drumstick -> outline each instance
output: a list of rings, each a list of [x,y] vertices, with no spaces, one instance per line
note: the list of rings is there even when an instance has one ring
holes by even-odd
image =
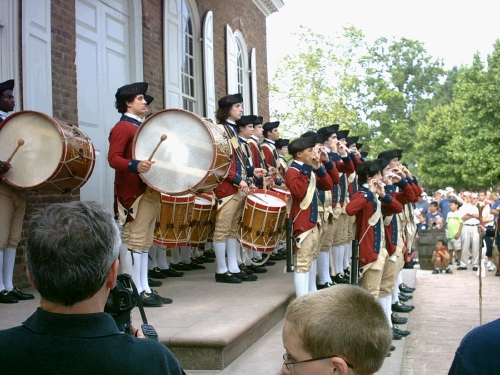
[[[162,142],[167,139],[167,135],[163,134],[162,133],[160,140],[153,151],[148,159],[148,161],[151,161],[154,155]]]
[[[7,160],[7,163],[11,163],[10,162],[18,150],[23,144],[24,146],[24,141],[23,139],[19,139],[18,141],[18,145],[17,146],[11,155]]]
[[[266,162],[267,165],[269,169],[272,168],[273,168],[278,178],[284,181],[284,180],[279,171],[278,168],[273,167]]]

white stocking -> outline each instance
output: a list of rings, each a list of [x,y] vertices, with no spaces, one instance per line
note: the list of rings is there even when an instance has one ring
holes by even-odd
[[[318,259],[314,259],[312,262],[311,267],[309,273],[309,281],[308,292],[312,292],[317,291],[316,282],[317,261],[317,260]]]
[[[323,285],[328,282],[328,283],[332,283],[329,270],[329,260],[330,256],[329,252],[319,252],[317,260],[318,280],[318,284]]]
[[[231,273],[239,273],[240,271],[237,260],[237,252],[239,249],[236,238],[230,238],[226,239],[226,247],[228,264],[228,268]]]
[[[151,293],[151,290],[149,286],[148,277],[148,256],[149,256],[148,252],[143,252],[139,255],[141,255],[140,266],[140,272],[141,284],[142,288],[147,292],[145,293]]]
[[[131,275],[132,279],[136,286],[139,294],[144,290],[141,283],[141,272],[140,268],[141,264],[141,254],[128,250],[128,254],[126,254],[124,263],[129,274]]]
[[[301,296],[308,293],[309,273],[310,272],[294,272],[294,282],[296,294],[296,298]]]
[[[221,274],[225,273],[229,270],[228,269],[226,265],[226,249],[225,242],[213,242],[213,247],[216,257],[217,269],[216,273]]]
[[[159,251],[158,249],[155,245],[151,245],[149,250],[148,263],[148,269],[152,270],[157,267],[158,267],[157,260],[157,252]]]
[[[15,264],[16,250],[15,248],[8,247],[3,250],[3,282],[4,286],[7,291],[11,291],[13,288],[13,276]]]

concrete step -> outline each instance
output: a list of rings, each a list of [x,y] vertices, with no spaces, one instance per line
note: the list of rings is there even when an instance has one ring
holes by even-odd
[[[146,313],[149,323],[155,327],[162,342],[170,348],[179,360],[183,368],[189,370],[221,370],[225,368],[261,338],[283,319],[287,304],[294,297],[293,274],[284,272],[286,261],[280,261],[268,268],[268,273],[258,275],[259,281],[236,284],[215,283],[215,263],[205,265],[207,269],[186,272],[183,278],[167,278],[161,287],[155,288],[162,296],[174,299],[172,304],[157,308],[147,308]],[[134,325],[140,325],[141,319],[138,309],[134,309],[133,316]]]

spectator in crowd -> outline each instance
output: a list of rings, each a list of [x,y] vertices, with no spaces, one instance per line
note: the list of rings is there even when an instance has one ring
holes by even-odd
[[[427,224],[428,228],[441,229],[443,226],[444,221],[442,215],[439,213],[438,208],[439,207],[438,202],[434,201],[432,201],[429,206],[429,211],[427,214]]]
[[[422,192],[422,193],[419,198],[418,202],[415,203],[415,208],[419,210],[422,214],[427,215],[429,208],[428,196],[426,192]]]
[[[453,273],[450,267],[450,255],[446,249],[444,240],[437,240],[436,247],[432,255],[432,262],[434,267],[433,274],[438,274],[444,271],[448,274],[452,274]]]
[[[450,204],[451,212],[448,214],[446,224],[447,222],[447,227],[448,247],[450,255],[450,263],[453,263],[453,256],[455,250],[458,262],[461,259],[462,247],[461,235],[463,224],[462,215],[459,211],[460,204],[457,199],[454,198],[450,200]]]

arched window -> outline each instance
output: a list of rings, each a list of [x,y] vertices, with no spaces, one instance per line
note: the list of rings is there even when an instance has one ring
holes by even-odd
[[[250,94],[249,59],[247,47],[244,37],[240,30],[237,30],[234,34],[235,43],[236,47],[236,76],[237,92],[243,93],[244,102],[243,106],[245,115],[252,114],[251,101]]]
[[[199,41],[200,37],[199,18],[196,5],[193,0],[165,0],[165,36],[164,40],[165,46],[165,72],[166,108],[182,108],[202,115],[202,98],[203,94],[201,88],[201,54]]]

